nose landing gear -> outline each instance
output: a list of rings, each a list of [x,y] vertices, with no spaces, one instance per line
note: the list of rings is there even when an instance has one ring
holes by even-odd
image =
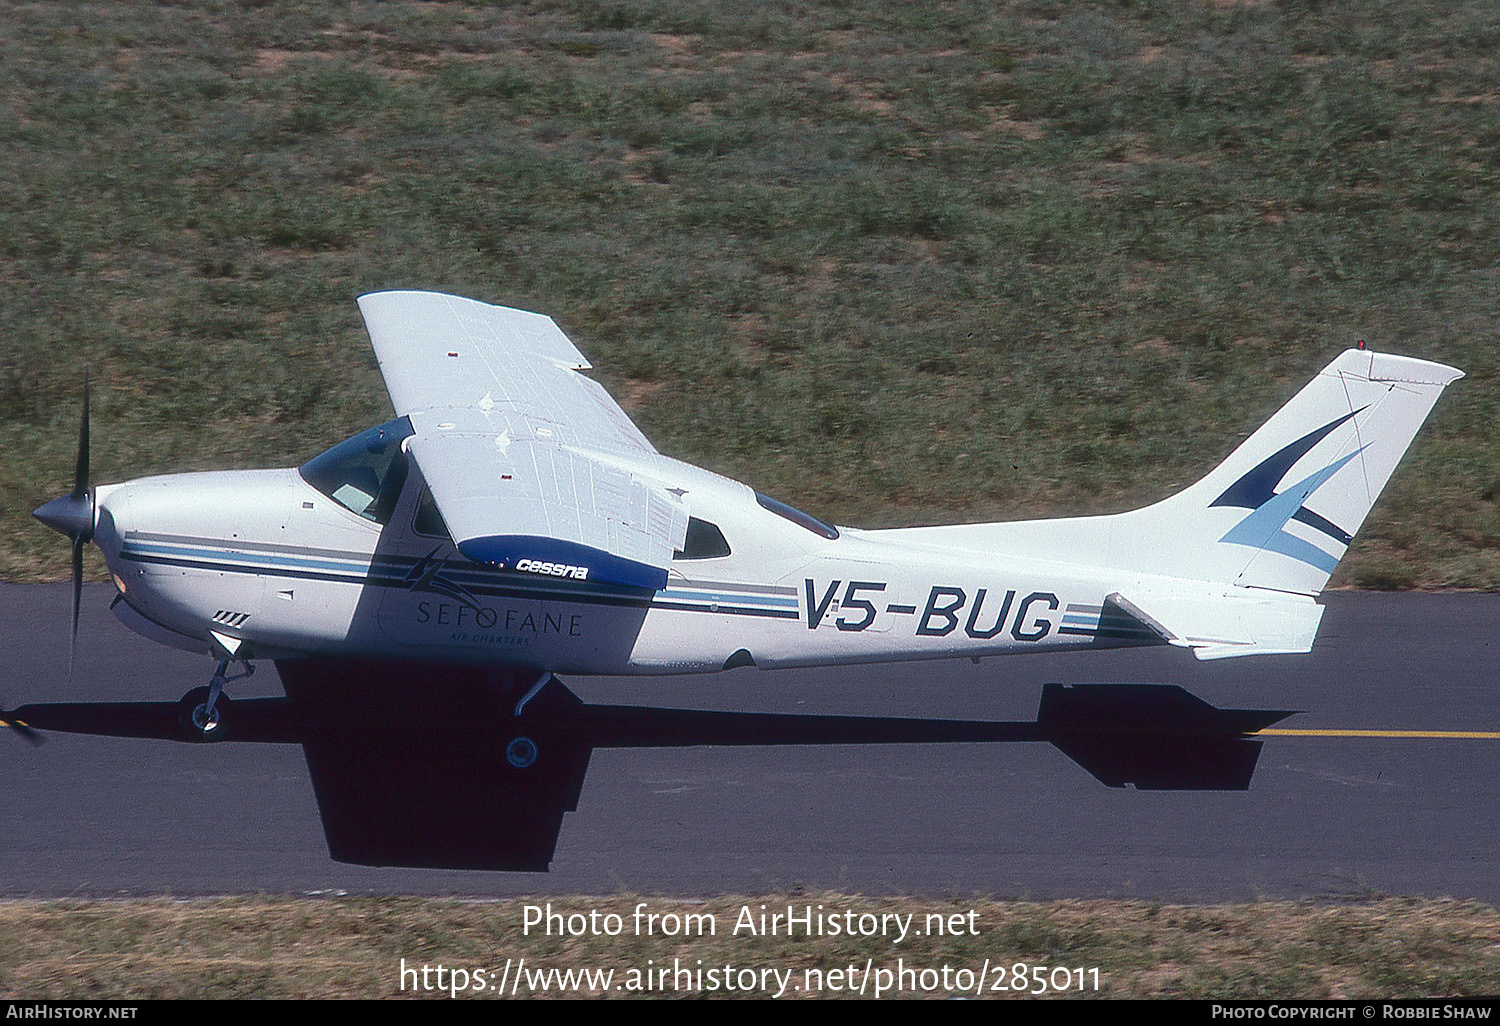
[[[230,700],[223,692],[224,685],[231,681],[247,678],[253,674],[254,668],[248,661],[241,663],[245,668],[243,673],[227,676],[232,660],[225,658],[220,660],[210,684],[190,691],[179,701],[179,721],[190,740],[209,742],[222,740],[229,736],[229,725],[232,720]]]

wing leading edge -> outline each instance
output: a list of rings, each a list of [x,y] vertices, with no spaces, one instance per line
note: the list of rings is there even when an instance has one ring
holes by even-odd
[[[683,544],[688,518],[678,497],[628,466],[657,453],[600,385],[578,372],[591,366],[549,317],[438,293],[386,292],[363,296],[358,301],[397,414],[407,416],[416,432],[407,444],[459,549],[470,558],[542,575],[660,589],[665,585],[671,554]]]

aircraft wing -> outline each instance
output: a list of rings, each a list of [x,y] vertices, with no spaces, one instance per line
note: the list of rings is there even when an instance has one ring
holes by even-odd
[[[549,317],[438,293],[402,291],[368,294],[358,300],[396,413],[407,416],[416,432],[407,444],[459,549],[470,558],[549,576],[663,588],[673,551],[683,545],[688,516],[677,496],[629,469],[632,461],[656,451],[600,385],[579,372],[591,366]]]

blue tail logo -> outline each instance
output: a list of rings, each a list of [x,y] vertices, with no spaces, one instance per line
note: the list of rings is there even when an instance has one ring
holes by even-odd
[[[1294,519],[1319,531],[1345,546],[1352,542],[1352,535],[1303,505],[1313,493],[1363,450],[1363,446],[1279,493],[1274,490],[1293,465],[1333,431],[1365,409],[1361,407],[1296,440],[1263,461],[1236,481],[1209,505],[1248,508],[1252,512],[1232,528],[1219,541],[1278,552],[1331,574],[1339,559],[1308,542],[1283,531],[1287,522]]]

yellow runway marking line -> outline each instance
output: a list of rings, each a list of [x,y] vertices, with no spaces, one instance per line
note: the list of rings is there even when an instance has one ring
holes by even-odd
[[[1276,736],[1343,737],[1447,739],[1477,739],[1500,740],[1500,731],[1444,731],[1410,730],[1346,729],[1314,729],[1266,728],[1248,735],[1252,737]]]

